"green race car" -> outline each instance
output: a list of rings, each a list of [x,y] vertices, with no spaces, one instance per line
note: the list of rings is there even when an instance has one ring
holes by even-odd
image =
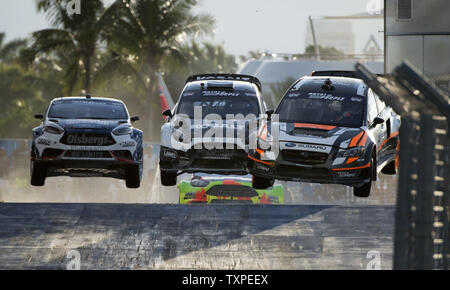
[[[284,204],[284,189],[282,185],[275,185],[267,189],[257,190],[252,187],[251,175],[243,176],[225,176],[214,174],[194,173],[190,181],[181,181],[178,185],[180,193],[180,204],[203,203],[231,203],[254,204]]]

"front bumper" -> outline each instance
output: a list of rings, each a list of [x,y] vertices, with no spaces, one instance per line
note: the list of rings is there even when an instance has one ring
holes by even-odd
[[[116,138],[114,144],[107,146],[95,146],[69,145],[59,142],[61,137],[45,134],[35,139],[33,143],[31,155],[31,162],[45,165],[47,172],[47,176],[98,177],[111,177],[124,179],[126,168],[131,166],[142,165],[142,159],[143,153],[142,148],[142,144],[132,139],[128,136],[123,136]]]
[[[265,178],[292,181],[314,183],[318,183],[339,184],[353,186],[360,186],[370,181],[370,177],[371,163],[364,158],[349,164],[335,164],[334,159],[331,154],[327,161],[322,164],[314,165],[309,165],[292,162],[283,159],[280,154],[275,162],[273,161],[261,160],[260,156],[256,151],[250,150],[248,157],[248,170],[252,175]]]
[[[186,152],[169,148],[161,145],[160,154],[160,169],[169,172],[175,172],[192,173],[199,172],[223,174],[247,174],[246,165],[247,167],[247,154],[245,150],[241,149],[222,149],[218,150],[196,149],[191,149]]]

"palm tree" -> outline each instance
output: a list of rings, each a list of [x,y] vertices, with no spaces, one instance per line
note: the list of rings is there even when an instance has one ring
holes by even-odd
[[[92,68],[92,62],[101,37],[101,33],[108,24],[106,15],[109,15],[101,0],[95,0],[83,1],[81,7],[81,14],[77,14],[69,15],[66,8],[70,1],[68,0],[38,0],[37,6],[39,11],[44,11],[50,19],[53,28],[45,29],[37,31],[32,34],[32,43],[29,49],[23,51],[22,56],[29,62],[34,61],[37,56],[41,54],[59,53],[64,52],[66,58],[69,62],[65,68],[66,76],[69,81],[69,87],[71,91],[82,73],[84,77],[82,88],[86,91],[90,91],[91,86]]]
[[[139,60],[141,65],[140,72],[145,74],[152,79],[155,72],[159,71],[162,59],[166,56],[182,59],[179,48],[183,42],[184,38],[201,34],[206,34],[212,31],[214,24],[214,20],[211,15],[203,14],[193,15],[190,10],[197,4],[197,0],[116,0],[111,8],[112,25],[108,31],[107,39],[114,47],[126,52]]]
[[[0,59],[1,63],[11,62],[11,61],[15,60],[16,57],[18,57],[20,49],[24,48],[26,45],[27,41],[23,39],[19,39],[13,40],[7,43],[4,43],[5,38],[6,34],[2,32],[1,34],[0,32]]]
[[[165,81],[169,88],[173,96],[179,95],[184,85],[187,76],[195,74],[208,73],[235,73],[238,68],[236,61],[235,56],[226,53],[223,45],[216,45],[209,43],[198,44],[194,40],[188,44],[183,45],[179,50],[181,54],[186,60],[184,65],[180,66],[178,62],[176,61],[165,60],[162,65],[161,70],[166,72],[164,76]]]
[[[142,81],[138,82],[145,85],[145,96],[152,97],[156,95],[157,82],[156,81],[155,72],[159,72],[163,61],[166,60],[170,61],[177,60],[183,64],[186,60],[180,52],[180,48],[188,37],[194,37],[212,32],[214,25],[214,18],[207,14],[194,14],[190,11],[197,4],[197,0],[117,0],[110,6],[109,21],[110,25],[105,35],[111,50],[115,52],[116,56],[114,60],[116,67],[134,67],[126,69],[127,72],[135,72],[139,74]],[[152,106],[146,110],[150,112],[151,126],[155,126],[160,121],[158,104],[147,100],[147,105]],[[153,128],[150,126],[150,135]]]

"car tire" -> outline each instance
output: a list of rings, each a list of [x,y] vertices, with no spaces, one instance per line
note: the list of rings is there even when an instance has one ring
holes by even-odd
[[[395,160],[394,160],[390,162],[380,171],[384,174],[389,175],[395,175],[397,172],[395,162]]]
[[[370,196],[371,187],[372,181],[368,181],[370,182],[364,184],[363,186],[359,187],[354,187],[353,190],[354,196],[364,198],[366,198]]]
[[[161,171],[160,174],[161,180],[161,184],[164,186],[175,186],[177,183],[177,174],[175,173],[171,173],[163,171]]]
[[[134,165],[127,168],[126,169],[126,180],[125,178],[127,188],[139,188],[140,186],[141,179],[142,173],[142,165]]]
[[[256,189],[266,189],[272,187],[274,183],[274,179],[269,179],[261,177],[253,176],[252,181],[252,187]]]
[[[46,169],[47,169],[45,165],[33,162],[32,161],[30,167],[31,173],[31,185],[34,186],[43,186],[45,185],[46,173]]]
[[[372,181],[373,179],[374,181],[374,174],[376,174],[376,168],[374,168],[376,165],[375,161],[375,157],[372,157],[371,166],[370,165],[369,176],[369,182],[363,184],[363,186],[359,187],[355,187],[353,188],[353,192],[354,196],[364,198],[366,198],[370,196]]]

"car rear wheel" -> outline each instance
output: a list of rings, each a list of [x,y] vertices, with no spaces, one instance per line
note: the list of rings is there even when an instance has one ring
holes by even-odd
[[[252,180],[252,184],[253,188],[258,189],[266,189],[273,186],[274,182],[274,179],[269,179],[261,177],[253,176]]]
[[[46,174],[46,168],[44,164],[41,164],[33,162],[31,164],[31,185],[36,186],[42,186],[45,184]]]
[[[164,186],[175,186],[177,182],[177,174],[175,173],[170,173],[168,172],[162,171],[160,172],[161,180],[161,184]]]
[[[126,184],[127,188],[139,188],[142,174],[142,165],[133,165],[126,169]]]

